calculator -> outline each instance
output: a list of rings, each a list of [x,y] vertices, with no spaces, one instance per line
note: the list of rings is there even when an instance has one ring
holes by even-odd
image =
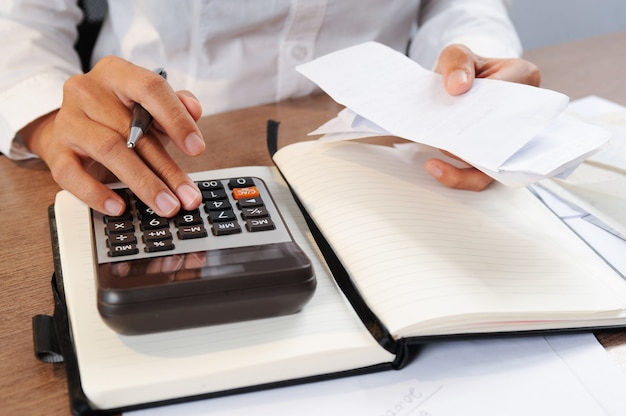
[[[191,211],[182,210],[172,218],[160,217],[126,187],[111,187],[125,200],[127,209],[121,216],[111,217],[91,209],[91,217],[95,250],[98,310],[106,324],[119,333],[127,335],[142,334],[273,317],[295,313],[301,310],[313,295],[316,283],[311,261],[295,242],[263,180],[256,177],[235,177],[231,178],[212,178],[196,181],[204,200],[198,209]]]

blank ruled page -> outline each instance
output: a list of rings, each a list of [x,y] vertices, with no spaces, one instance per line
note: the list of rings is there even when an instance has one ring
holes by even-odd
[[[350,142],[334,143],[306,142],[281,149],[275,157],[276,162],[350,273],[367,302],[394,335],[403,336],[474,332],[502,326],[510,331],[515,320],[523,327],[531,322],[577,319],[593,314],[598,317],[617,317],[626,302],[624,282],[536,198],[527,189],[513,189],[496,184],[481,192],[451,190],[439,184],[423,171],[424,158],[408,160],[399,149]]]

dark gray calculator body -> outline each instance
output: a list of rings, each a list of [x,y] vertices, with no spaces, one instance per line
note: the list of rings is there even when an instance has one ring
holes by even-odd
[[[105,322],[116,331],[123,334],[140,334],[278,316],[298,312],[312,297],[316,284],[311,262],[293,239],[264,182],[260,178],[241,177],[235,178],[201,180],[196,182],[203,194],[203,203],[198,210],[181,212],[171,219],[159,217],[125,188],[115,189],[127,202],[127,210],[121,217],[109,217],[92,210],[93,233],[96,252],[96,268],[98,309]]]

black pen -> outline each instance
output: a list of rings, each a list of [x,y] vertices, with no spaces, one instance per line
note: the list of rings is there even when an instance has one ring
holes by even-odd
[[[131,123],[129,135],[127,141],[127,147],[131,149],[135,147],[140,138],[146,133],[152,123],[153,118],[149,112],[142,106],[138,103],[136,103],[133,110],[133,115]],[[166,79],[167,75],[166,70],[159,68],[153,71]]]

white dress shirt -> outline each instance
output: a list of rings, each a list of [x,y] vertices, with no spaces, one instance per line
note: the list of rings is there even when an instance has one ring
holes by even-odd
[[[205,115],[309,94],[315,91],[316,86],[294,70],[295,66],[332,51],[369,40],[376,40],[406,53],[426,68],[434,68],[439,52],[450,43],[463,43],[480,55],[492,57],[518,57],[521,53],[521,44],[508,15],[506,0],[185,0],[108,0],[108,12],[92,57],[93,63],[103,56],[114,54],[146,68],[164,67],[173,88],[190,90],[200,99]],[[15,137],[18,131],[32,121],[60,107],[64,82],[70,76],[81,72],[79,60],[73,47],[82,13],[73,0],[5,0],[0,3],[0,99],[0,152],[15,159],[31,157]]]

